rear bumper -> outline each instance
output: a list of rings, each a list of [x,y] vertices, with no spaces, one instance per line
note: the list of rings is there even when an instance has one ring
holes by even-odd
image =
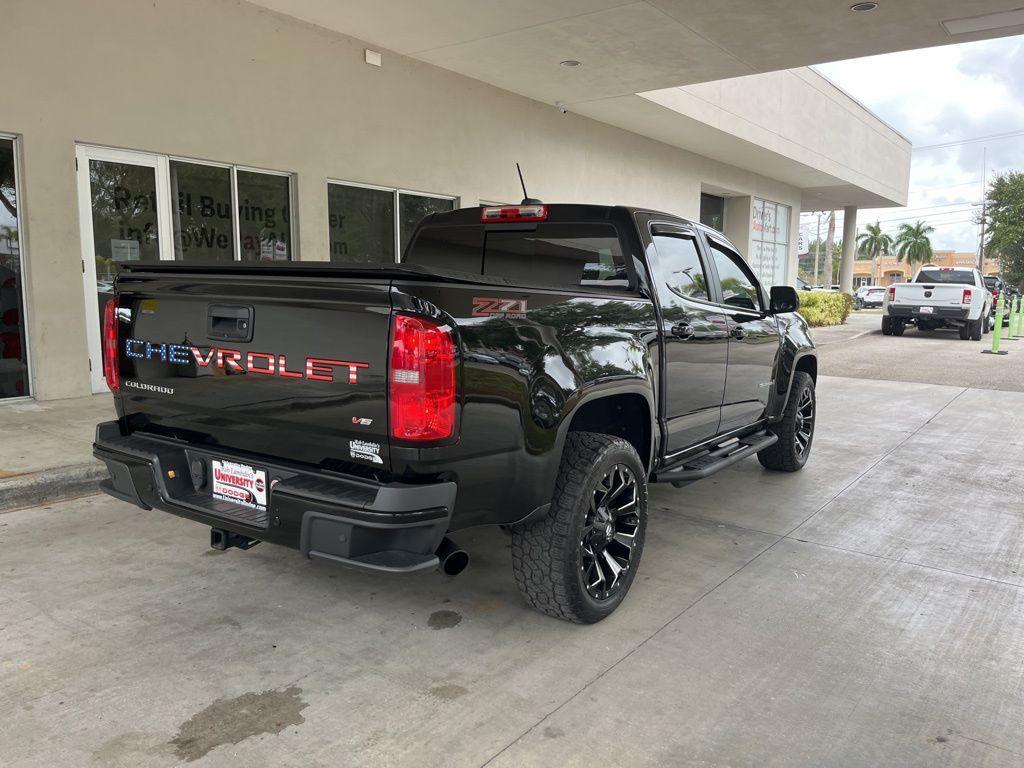
[[[405,573],[433,570],[439,562],[435,553],[449,527],[457,490],[454,482],[424,484],[378,483],[335,473],[298,468],[233,452],[137,433],[123,437],[117,422],[99,423],[92,453],[106,464],[110,477],[99,484],[103,492],[146,509],[157,509],[252,538],[299,549],[307,557],[328,560],[359,569],[378,572]],[[269,489],[266,511],[214,499],[210,492],[210,461],[215,458],[241,462],[266,470]]]
[[[970,308],[942,307],[934,307],[934,312],[928,313],[921,313],[918,306],[896,306],[890,305],[888,311],[889,315],[894,318],[908,319],[943,320],[965,321],[969,320]]]

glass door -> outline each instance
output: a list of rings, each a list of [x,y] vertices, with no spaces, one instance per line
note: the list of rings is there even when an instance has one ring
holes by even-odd
[[[20,204],[17,185],[15,142],[13,138],[0,135],[0,398],[30,396],[28,356],[23,288],[24,282],[24,267],[21,255],[19,216]]]
[[[167,159],[161,156],[118,150],[79,146],[76,151],[82,250],[82,267],[86,306],[86,326],[89,348],[92,388],[94,392],[106,391],[102,370],[101,327],[104,306],[113,293],[113,284],[119,264],[127,262],[148,262],[174,258],[169,219],[169,206],[166,193],[168,172]]]

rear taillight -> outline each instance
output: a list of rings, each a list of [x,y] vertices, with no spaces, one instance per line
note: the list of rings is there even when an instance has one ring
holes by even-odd
[[[895,286],[890,286],[888,289],[888,297],[890,302],[894,301],[895,297]]]
[[[105,306],[102,342],[103,358],[103,370],[106,383],[109,389],[113,392],[119,391],[118,331],[118,321],[117,317],[118,303],[116,298],[110,298]]]
[[[389,381],[389,403],[390,433],[393,438],[412,441],[430,441],[448,438],[454,434],[456,390],[455,381],[455,345],[451,329],[419,317],[399,314],[394,317],[391,338],[391,357]]]
[[[972,297],[972,290],[968,289],[964,289],[962,297],[962,304],[966,305],[971,303]]]

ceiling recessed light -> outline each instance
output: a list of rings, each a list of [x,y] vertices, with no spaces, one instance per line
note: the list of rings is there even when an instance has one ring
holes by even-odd
[[[860,2],[851,6],[850,11],[861,12],[875,10],[878,6],[878,2]]]
[[[581,62],[577,60],[568,59],[570,60],[564,60],[560,62],[560,66],[571,68],[581,67]]]

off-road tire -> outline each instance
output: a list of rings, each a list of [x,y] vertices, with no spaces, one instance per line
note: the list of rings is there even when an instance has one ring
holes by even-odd
[[[816,418],[816,403],[814,379],[804,371],[795,371],[787,403],[781,420],[769,428],[780,439],[774,444],[758,452],[757,457],[762,466],[769,470],[791,472],[799,471],[806,464],[813,442],[813,425],[806,449],[801,452],[797,445],[798,413],[805,390],[809,390],[812,404],[812,413]]]
[[[892,331],[891,330],[892,335],[898,337],[903,336],[906,328],[906,322],[903,320],[893,320],[891,325]]]
[[[887,316],[883,316],[881,322],[881,330],[882,334],[888,336],[892,335],[892,321],[891,317]]]
[[[970,323],[970,338],[975,341],[981,341],[983,334],[983,320],[979,316],[979,319]]]
[[[622,438],[592,432],[570,432],[567,437],[550,509],[545,517],[537,521],[512,527],[512,561],[515,580],[526,602],[536,610],[554,617],[581,624],[595,623],[611,614],[624,599],[636,574],[643,548],[647,519],[647,475],[634,447]],[[637,515],[640,523],[636,528],[628,567],[620,577],[622,581],[617,591],[605,600],[596,600],[584,587],[580,573],[582,567],[581,542],[591,496],[606,472],[617,464],[625,465],[637,480]]]
[[[989,314],[984,314],[982,322],[982,334],[986,335],[992,331],[991,323],[991,318]]]
[[[959,338],[962,340],[970,340],[972,333],[972,323],[966,323],[959,326],[958,329]]]

